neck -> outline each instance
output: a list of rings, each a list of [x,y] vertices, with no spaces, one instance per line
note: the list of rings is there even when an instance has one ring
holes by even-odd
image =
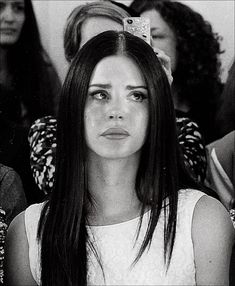
[[[92,209],[90,219],[91,224],[109,224],[121,222],[135,217],[139,215],[141,204],[137,197],[135,187],[135,181],[139,160],[139,154],[135,154],[127,158],[121,159],[104,159],[92,154],[91,158],[89,158],[89,179],[88,177],[89,190],[94,201],[94,206]]]

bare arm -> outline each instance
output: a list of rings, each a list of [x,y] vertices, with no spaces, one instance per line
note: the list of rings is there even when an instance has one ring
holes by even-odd
[[[194,248],[196,271],[196,279],[197,285],[229,285],[229,268],[233,243],[234,241],[234,230],[228,213],[222,204],[218,201],[210,197],[203,196],[197,204],[195,208],[192,226],[192,236]]]
[[[27,238],[25,228],[24,218],[25,214],[22,211],[12,222],[8,230],[5,247],[6,247],[4,266],[5,266],[4,279],[6,285],[11,286],[32,286],[37,285],[35,281],[32,276],[29,264],[29,251]]]

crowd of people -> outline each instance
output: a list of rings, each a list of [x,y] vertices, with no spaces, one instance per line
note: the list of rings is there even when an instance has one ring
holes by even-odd
[[[65,80],[62,85],[50,58],[43,47],[31,0],[0,0],[0,129],[0,235],[0,284],[10,285],[40,285],[44,286],[67,285],[233,285],[235,261],[234,241],[235,215],[235,127],[234,84],[235,61],[231,58],[231,66],[226,83],[221,82],[221,48],[220,37],[200,14],[182,2],[166,0],[133,0],[129,7],[119,2],[106,0],[94,1],[75,7],[68,17],[64,27],[64,54],[69,66]],[[128,17],[142,17],[150,19],[151,35],[151,46],[139,38],[123,30],[123,19]]]

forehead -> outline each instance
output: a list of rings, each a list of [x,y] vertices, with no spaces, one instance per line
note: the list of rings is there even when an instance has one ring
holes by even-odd
[[[171,30],[168,24],[162,17],[160,13],[154,9],[146,11],[141,14],[142,17],[145,17],[150,19],[150,22],[151,28],[157,28],[165,30]]]
[[[141,71],[137,64],[130,58],[126,56],[120,55],[115,55],[113,56],[109,56],[103,59],[98,63],[93,72],[91,79],[91,84],[98,83],[110,83],[119,81],[123,84],[140,85],[144,85],[145,81]]]
[[[123,29],[121,24],[118,23],[110,18],[103,16],[92,16],[84,21],[81,28],[81,46],[84,44],[93,37],[101,33],[109,30],[113,30],[120,31]]]

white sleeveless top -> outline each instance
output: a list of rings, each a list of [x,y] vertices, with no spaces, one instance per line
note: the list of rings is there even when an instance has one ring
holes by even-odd
[[[163,212],[161,215],[153,236],[150,248],[147,248],[137,263],[133,264],[146,231],[149,218],[150,212],[144,214],[142,225],[139,237],[135,244],[139,218],[116,224],[103,226],[86,226],[91,240],[94,244],[100,259],[103,268],[103,272],[93,252],[88,249],[88,285],[182,285],[196,285],[195,276],[195,268],[193,244],[191,234],[193,212],[196,204],[201,197],[206,194],[199,191],[188,189],[186,190],[180,190],[179,195],[178,212],[175,242],[170,265],[167,273],[164,264],[163,236],[164,218]],[[37,229],[41,211],[43,204],[34,204],[27,208],[25,212],[25,223],[26,231],[29,247],[29,255],[30,267],[33,277],[38,285],[40,285],[40,246],[37,240]]]

